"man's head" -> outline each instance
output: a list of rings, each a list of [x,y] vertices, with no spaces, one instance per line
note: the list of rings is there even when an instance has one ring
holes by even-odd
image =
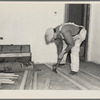
[[[53,28],[48,28],[46,31],[45,36],[46,45],[47,44],[54,42],[55,36],[56,36],[55,31],[55,29]]]

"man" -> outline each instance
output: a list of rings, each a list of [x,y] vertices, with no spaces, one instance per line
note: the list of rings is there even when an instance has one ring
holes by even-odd
[[[71,70],[70,74],[76,74],[79,70],[79,55],[80,47],[81,43],[85,40],[86,35],[86,31],[84,27],[82,26],[77,25],[73,23],[66,23],[62,24],[54,28],[51,28],[47,29],[46,34],[45,32],[45,36],[46,44],[47,44],[55,42],[55,43],[57,47],[58,58],[56,66],[53,69],[53,71],[58,72],[56,71],[59,65],[64,58],[65,60],[65,56],[67,56],[68,52],[71,51]]]

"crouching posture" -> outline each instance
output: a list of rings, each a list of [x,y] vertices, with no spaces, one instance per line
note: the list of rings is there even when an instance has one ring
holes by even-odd
[[[77,25],[73,23],[65,23],[63,24],[62,24],[54,28],[49,28],[46,30],[45,37],[46,44],[52,43],[54,42],[56,44],[58,57],[57,63],[55,67],[53,67],[53,71],[57,72],[56,70],[61,62],[65,62],[66,60],[67,55],[70,50],[71,52],[71,62],[70,67],[71,65],[71,70],[70,74],[76,74],[79,70],[79,57],[80,47],[81,43],[85,40],[86,34],[86,29],[82,26]]]

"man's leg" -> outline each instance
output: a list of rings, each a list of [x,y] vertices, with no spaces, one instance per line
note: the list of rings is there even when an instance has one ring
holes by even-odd
[[[79,70],[79,57],[80,45],[78,44],[74,44],[76,45],[72,48],[71,53],[71,71],[76,72],[80,71]]]
[[[77,73],[79,70],[79,57],[80,47],[81,43],[85,40],[86,34],[86,30],[84,28],[80,33],[79,37],[75,40],[75,44],[73,48],[71,50],[71,68],[72,74],[73,72]]]

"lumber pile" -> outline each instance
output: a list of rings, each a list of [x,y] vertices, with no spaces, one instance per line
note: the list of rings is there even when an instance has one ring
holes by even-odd
[[[14,63],[10,66],[10,64],[6,63],[9,65],[5,65],[3,66],[13,68],[13,72],[4,72],[3,68],[2,71],[0,74],[0,89],[4,89],[7,88],[5,87],[10,88],[9,86],[11,86],[11,89],[16,89],[16,88],[20,90],[37,90],[37,75],[38,73],[36,72],[41,70],[33,70],[34,64],[35,63],[31,62],[30,63],[26,65],[26,64],[19,62],[21,63],[16,63],[18,62]],[[21,66],[19,67],[17,69],[17,66]],[[17,64],[19,65],[16,65]],[[16,75],[17,74],[19,75]],[[47,85],[47,82],[46,83]]]
[[[16,75],[13,73],[0,73],[0,89],[2,86],[2,84],[14,84],[15,83],[14,79],[17,79],[18,75]]]

